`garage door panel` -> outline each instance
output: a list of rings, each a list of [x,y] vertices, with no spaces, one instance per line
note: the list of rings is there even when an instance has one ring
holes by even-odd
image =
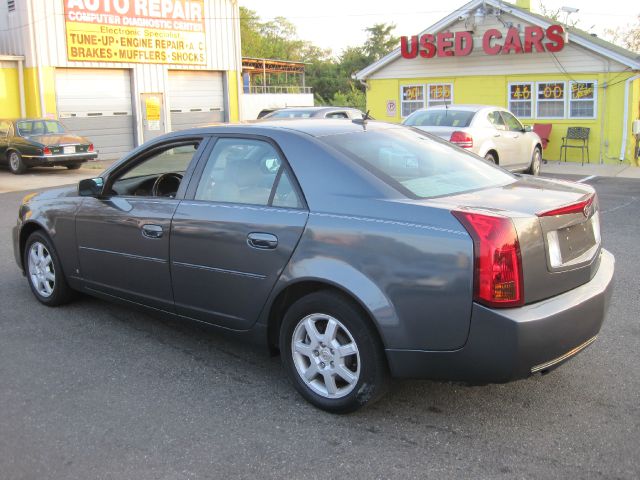
[[[73,132],[88,137],[94,144],[99,154],[99,159],[116,159],[133,149],[135,128],[132,113],[132,105],[130,71],[125,69],[56,69],[56,94],[59,114],[62,122]]]
[[[225,116],[224,107],[224,88],[222,72],[204,71],[191,71],[169,70],[168,75],[168,91],[172,130],[181,130],[224,121]]]

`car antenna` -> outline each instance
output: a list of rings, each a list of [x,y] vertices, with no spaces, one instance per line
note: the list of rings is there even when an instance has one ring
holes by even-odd
[[[358,124],[362,125],[364,130],[366,130],[366,125],[367,121],[371,119],[370,114],[370,110],[367,110],[366,112],[361,119],[353,119],[352,122]]]

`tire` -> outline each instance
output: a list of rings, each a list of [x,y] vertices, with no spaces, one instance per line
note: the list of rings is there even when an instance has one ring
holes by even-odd
[[[484,156],[485,160],[492,164],[496,165],[498,164],[496,156],[491,152],[489,152]]]
[[[25,165],[19,152],[15,151],[10,151],[8,155],[8,161],[10,170],[12,173],[17,175],[22,174],[27,170],[27,166]]]
[[[539,175],[540,170],[540,166],[542,162],[542,155],[540,150],[537,146],[533,151],[531,163],[529,167],[525,172],[525,173],[536,176]]]
[[[353,302],[341,295],[330,291],[318,291],[296,301],[286,312],[280,331],[280,349],[283,365],[295,388],[305,399],[318,408],[333,413],[349,413],[378,400],[387,390],[389,379],[388,368],[382,345],[376,332],[370,322]],[[327,332],[331,325],[333,334]]]
[[[82,164],[80,163],[74,163],[66,165],[66,168],[70,170],[76,170],[81,168]]]
[[[27,278],[31,289],[38,301],[47,306],[58,306],[69,302],[73,297],[73,292],[66,280],[56,251],[48,237],[40,231],[35,231],[29,237],[25,245],[24,256],[24,262]]]

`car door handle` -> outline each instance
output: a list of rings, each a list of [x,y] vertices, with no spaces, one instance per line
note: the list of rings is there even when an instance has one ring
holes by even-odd
[[[247,235],[247,241],[248,245],[254,248],[261,249],[275,249],[278,244],[278,240],[276,236],[272,234],[266,233],[262,233],[254,232]]]
[[[142,233],[144,237],[155,239],[161,238],[163,235],[163,229],[160,225],[150,224],[146,224],[142,226]]]

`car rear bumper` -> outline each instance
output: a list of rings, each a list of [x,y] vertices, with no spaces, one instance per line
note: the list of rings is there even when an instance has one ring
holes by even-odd
[[[45,155],[35,156],[22,155],[22,157],[27,166],[49,166],[66,165],[84,162],[97,159],[98,153],[76,153],[73,154]]]
[[[455,351],[386,350],[392,375],[398,377],[427,378],[460,381],[478,384],[485,383],[499,383],[526,377],[534,373],[549,371],[575,355],[593,343],[601,328],[612,293],[615,259],[611,253],[602,249],[599,269],[591,281],[563,294],[523,307],[508,309],[491,309],[474,303],[468,339],[464,347]]]

